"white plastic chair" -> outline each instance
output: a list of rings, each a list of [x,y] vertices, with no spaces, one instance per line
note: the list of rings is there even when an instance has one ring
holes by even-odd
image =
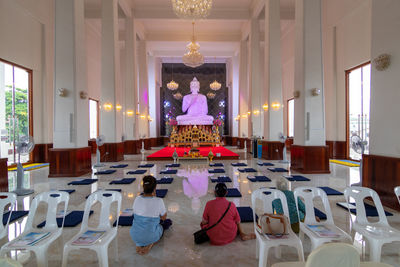
[[[24,231],[15,239],[5,244],[0,251],[0,256],[3,257],[7,253],[13,250],[27,250],[35,253],[37,260],[37,265],[41,267],[43,266],[47,266],[47,250],[50,245],[61,236],[64,224],[65,214],[64,214],[61,227],[59,228],[56,220],[57,214],[57,209],[60,203],[64,203],[64,210],[68,210],[69,195],[67,192],[57,191],[52,191],[50,192],[44,192],[37,195],[32,201]],[[14,243],[31,232],[37,232],[44,233],[49,232],[49,235],[34,245],[18,246],[13,246]],[[37,228],[33,225],[36,212],[38,207],[41,202],[47,203],[46,225],[42,228]]]
[[[395,187],[394,192],[395,190],[395,194],[397,198],[397,199],[399,202],[400,205],[400,186],[396,186],[398,187]]]
[[[89,249],[94,250],[97,254],[99,262],[99,266],[108,267],[108,248],[111,242],[115,239],[115,258],[118,262],[118,247],[117,236],[118,222],[121,206],[122,197],[120,192],[100,190],[91,194],[87,199],[84,212],[83,219],[79,233],[66,243],[64,247],[64,251],[62,263],[63,267],[67,266],[68,255],[72,250],[81,249]],[[72,243],[79,238],[84,233],[89,230],[100,231],[105,231],[104,235],[94,243],[89,245],[76,245]],[[92,228],[88,226],[89,217],[91,208],[97,201],[101,204],[101,208],[98,227]],[[117,207],[116,214],[117,220],[115,228],[111,225],[109,217],[111,213],[111,204],[117,201]]]
[[[370,262],[360,262],[360,257],[358,252],[356,248],[350,244],[342,243],[329,243],[322,245],[315,250],[311,252],[306,262],[285,262],[273,264],[272,267],[315,267],[319,266],[328,267],[359,267],[390,267],[390,265],[382,263]]]
[[[329,202],[327,195],[322,189],[314,187],[299,187],[294,190],[294,194],[296,205],[298,210],[298,197],[303,198],[305,206],[305,215],[304,222],[300,222],[300,229],[301,231],[300,236],[301,240],[305,233],[309,237],[311,241],[311,251],[312,251],[321,245],[330,242],[335,241],[352,243],[352,239],[349,234],[339,228],[340,227],[335,226]],[[325,226],[329,229],[336,232],[340,236],[336,237],[320,237],[307,227],[307,225],[321,225]],[[314,204],[313,200],[318,197],[321,198],[325,211],[327,219],[320,222],[316,221],[314,209]]]
[[[11,216],[11,214],[15,206],[16,202],[17,195],[15,193],[1,192],[0,193],[0,218],[2,219],[5,212],[4,211],[7,206],[10,205],[10,207],[8,207],[9,212],[9,216],[6,225],[3,225],[3,223],[0,223],[0,239],[3,239],[8,233],[8,227]]]
[[[259,258],[259,267],[263,267],[267,266],[268,258],[267,260],[269,249],[275,246],[275,252],[280,254],[279,246],[285,245],[290,246],[296,248],[298,255],[300,261],[304,261],[304,256],[302,243],[298,236],[293,232],[290,226],[288,228],[289,233],[288,238],[277,239],[271,240],[263,234],[260,234],[256,229],[256,215],[255,217],[256,203],[257,199],[261,200],[263,204],[263,213],[273,213],[272,202],[276,199],[280,199],[282,206],[284,214],[289,218],[289,214],[287,202],[286,197],[283,192],[275,189],[260,188],[254,191],[251,196],[253,213],[253,220],[256,237],[256,257]],[[264,192],[269,193],[264,195]]]
[[[369,188],[353,186],[345,189],[344,194],[348,205],[351,197],[355,200],[356,210],[356,217],[354,222],[352,222],[352,228],[366,239],[369,245],[370,253],[370,260],[376,262],[380,262],[382,246],[387,243],[391,243],[396,241],[400,241],[400,231],[397,230],[391,227],[388,222],[378,194],[373,190]],[[363,202],[366,197],[371,197],[373,200],[379,216],[379,222],[369,222],[366,215],[365,207]]]

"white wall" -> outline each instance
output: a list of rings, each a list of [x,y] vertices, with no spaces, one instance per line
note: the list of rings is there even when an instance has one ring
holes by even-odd
[[[88,97],[92,98],[96,100],[100,100],[101,92],[101,24],[99,20],[87,19],[86,18],[85,23],[86,29],[85,27],[86,41],[87,75],[88,93]]]
[[[0,0],[0,58],[23,66],[33,70],[33,121],[34,139],[36,143],[52,143],[53,100],[53,95],[54,43],[54,5],[52,0],[18,0],[12,1],[4,0]]]
[[[371,69],[371,110],[370,133],[370,154],[389,156],[400,157],[400,143],[399,139],[400,127],[399,121],[400,107],[398,103],[400,99],[400,35],[400,1],[396,0],[379,0],[372,3],[372,47],[371,54],[373,59],[383,53],[390,54],[392,59],[389,68],[383,71],[377,71],[374,66]]]
[[[370,60],[371,28],[371,0],[357,0],[352,1],[342,0],[323,0],[323,52],[324,74],[325,101],[326,109],[326,139],[331,140],[346,141],[346,104],[345,71],[366,62]]]

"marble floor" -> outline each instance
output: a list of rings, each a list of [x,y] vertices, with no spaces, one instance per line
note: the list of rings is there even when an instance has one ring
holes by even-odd
[[[164,235],[161,241],[155,245],[148,255],[141,256],[136,253],[135,246],[129,235],[129,227],[118,227],[118,241],[119,263],[115,260],[113,250],[114,242],[109,248],[109,266],[257,266],[255,240],[243,242],[238,238],[230,244],[220,247],[207,244],[194,245],[192,233],[199,229],[203,209],[207,201],[213,199],[213,192],[214,184],[210,180],[209,168],[205,161],[182,161],[177,174],[171,176],[175,178],[172,184],[160,185],[156,188],[169,188],[168,195],[163,199],[168,212],[168,217],[173,220],[173,225]],[[97,176],[93,174],[88,174],[78,178],[48,178],[48,168],[44,168],[26,172],[25,183],[35,190],[35,194],[53,189],[73,189],[77,190],[70,195],[69,210],[84,210],[85,196],[99,189],[114,188],[122,188],[122,209],[131,208],[135,197],[141,192],[141,180],[144,175],[151,174],[161,178],[159,171],[165,168],[166,161],[150,162],[156,165],[143,175],[127,175],[127,171],[135,169],[142,161],[142,155],[126,156],[122,163],[130,164],[127,168],[117,170],[114,174]],[[246,163],[257,170],[259,174],[263,174],[271,178],[272,182],[258,183],[250,183],[246,178],[248,174],[238,172],[236,167],[232,167],[230,163],[235,161],[224,160],[226,174],[234,181],[227,186],[238,188],[242,194],[243,198],[229,198],[238,206],[251,206],[251,192],[260,187],[275,186],[277,180],[282,174],[268,171],[266,167],[257,166],[257,159],[253,159],[251,155],[235,148],[229,148],[241,156],[240,161]],[[336,164],[331,164],[331,174],[306,175],[312,182],[290,182],[291,189],[304,185],[317,186],[329,186],[342,192],[351,183],[356,183],[359,179],[358,168],[341,166]],[[80,229],[79,225],[73,228],[64,228],[62,240],[54,243],[49,249],[49,266],[61,266],[62,249],[61,242],[65,242],[73,237]],[[349,232],[350,226],[350,217],[347,211],[336,206],[336,202],[345,201],[344,196],[328,196],[336,225]],[[97,258],[94,252],[86,249],[81,251],[74,251],[69,256],[68,266],[97,266]],[[399,242],[383,246],[382,262],[400,267]],[[282,261],[296,261],[297,257],[294,249],[284,248],[282,252],[282,259],[275,258],[274,253],[270,253],[269,258],[271,263]],[[22,231],[27,217],[22,220],[10,225],[9,239],[13,239]],[[34,256],[27,253],[18,253],[17,258],[27,266],[37,266]],[[111,180],[125,177],[134,177],[138,179],[132,184],[128,185],[108,185]],[[100,181],[91,185],[73,186],[67,184],[72,181],[92,177]],[[18,198],[18,209],[28,210],[33,195]],[[387,219],[393,227],[400,229],[400,213],[392,210],[387,209],[395,214]],[[12,191],[16,178],[16,172],[9,172],[9,184]],[[310,252],[310,242],[307,238],[303,244],[306,258]],[[243,229],[247,232],[253,231],[253,223],[243,223]],[[99,208],[95,207],[91,220],[96,223]],[[35,220],[39,222],[43,220],[44,208]],[[285,164],[270,161],[278,167],[289,167]],[[361,253],[362,243],[358,240],[356,244],[359,248]],[[156,149],[146,151],[146,155],[153,153]]]

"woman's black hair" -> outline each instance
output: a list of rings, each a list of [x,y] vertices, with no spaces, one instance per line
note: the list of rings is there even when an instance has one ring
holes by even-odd
[[[218,183],[215,187],[215,195],[218,197],[225,197],[225,196],[227,192],[227,185],[226,187],[225,183]]]
[[[156,180],[153,176],[149,175],[147,175],[142,179],[143,183],[143,189],[145,194],[149,194],[153,193],[155,189],[157,184]]]

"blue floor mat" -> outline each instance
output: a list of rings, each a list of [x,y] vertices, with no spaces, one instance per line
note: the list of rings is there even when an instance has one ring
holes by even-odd
[[[209,166],[212,167],[224,167],[224,164],[222,163],[210,163]]]
[[[242,197],[242,195],[238,189],[234,188],[229,188],[227,189],[228,191],[226,197]]]
[[[174,163],[170,164],[166,164],[165,166],[166,168],[175,167],[180,167],[180,164],[178,163]]]
[[[225,170],[221,168],[217,168],[215,169],[209,169],[208,172],[211,173],[225,173]]]
[[[267,178],[269,177],[263,176],[249,176],[246,178],[252,182],[271,182],[271,179]]]
[[[157,179],[157,184],[170,184],[172,183],[174,179],[172,178],[162,178],[158,180]]]
[[[369,204],[364,202],[364,206],[366,211],[366,216],[371,217],[375,217],[379,216],[378,213],[377,209],[373,206]],[[357,214],[356,213],[355,203],[348,203],[354,206],[354,208],[350,208],[350,212],[353,214]],[[336,203],[336,205],[344,209],[348,210],[348,208],[341,203]],[[385,215],[388,216],[393,216],[393,214],[387,211],[385,211]]]
[[[128,164],[121,164],[117,165],[111,165],[110,168],[124,168],[128,166]]]
[[[81,223],[83,219],[83,217],[84,211],[75,211],[77,210],[71,212],[65,216],[64,227],[74,227]],[[57,221],[58,227],[61,227],[62,225],[62,218],[58,218],[56,219]],[[36,226],[39,228],[41,228],[45,226],[46,221],[44,221],[38,225]],[[93,210],[91,210],[89,216],[89,217],[93,214]]]
[[[237,170],[240,170],[238,171],[243,173],[244,172],[248,173],[246,172],[256,172],[258,171],[253,168],[242,168]]]
[[[162,170],[161,169],[160,174],[177,174],[177,170],[176,169],[172,169],[170,170]]]
[[[283,168],[266,168],[269,170],[273,172],[288,172],[288,170]]]
[[[12,211],[11,213],[11,217],[9,223],[11,223],[25,216],[30,212],[28,211]],[[6,225],[7,223],[7,221],[10,215],[10,212],[7,212],[3,214],[3,225]]]
[[[343,193],[336,190],[332,188],[328,187],[318,187],[325,191],[328,196],[331,195],[343,195]]]
[[[130,171],[126,173],[129,175],[138,175],[143,174],[147,172],[147,170],[133,170],[135,171]]]
[[[134,217],[134,215],[130,216],[119,216],[118,225],[121,226],[132,226],[133,221]],[[114,227],[116,224],[116,220],[113,224]]]
[[[142,164],[137,167],[139,168],[151,168],[155,165],[153,164]]]
[[[104,189],[102,190],[109,191],[122,192],[122,189]],[[87,199],[90,195],[90,194],[85,197]]]
[[[69,185],[89,185],[94,183],[98,181],[98,179],[82,179],[84,180],[76,181],[74,181],[67,184]]]
[[[101,170],[103,171],[98,171],[94,174],[97,175],[104,175],[111,174],[117,171],[115,170]]]
[[[258,162],[257,165],[262,166],[274,166],[274,164],[267,162]]]
[[[244,207],[237,207],[238,213],[239,213],[241,222],[244,223],[249,222],[253,222],[253,211],[251,207],[246,206]]]
[[[156,189],[156,197],[163,198],[167,195],[168,191],[168,189]]]
[[[301,175],[294,175],[290,176],[285,176],[286,179],[293,182],[294,181],[310,181],[310,179]]]
[[[211,182],[214,183],[227,183],[232,182],[231,178],[227,176],[220,176],[217,178],[211,178]]]
[[[232,166],[237,167],[242,167],[249,166],[245,163],[239,163],[241,162],[237,163],[231,163]]]
[[[110,185],[113,184],[129,184],[133,183],[136,179],[137,178],[124,178],[120,180],[114,180],[109,183]]]

